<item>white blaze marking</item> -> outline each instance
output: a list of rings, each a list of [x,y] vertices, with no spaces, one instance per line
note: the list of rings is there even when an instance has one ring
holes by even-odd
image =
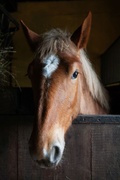
[[[46,57],[45,56],[43,63],[45,66],[43,68],[43,75],[47,78],[49,78],[52,74],[58,67],[60,61],[58,57],[55,55],[51,55]]]

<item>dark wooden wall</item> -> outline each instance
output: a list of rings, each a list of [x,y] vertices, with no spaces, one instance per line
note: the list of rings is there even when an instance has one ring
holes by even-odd
[[[85,116],[78,117],[74,122],[66,136],[66,146],[63,159],[59,167],[55,169],[41,169],[36,163],[31,160],[28,149],[28,142],[32,128],[33,116],[24,115],[20,116],[12,115],[1,115],[0,118],[0,179],[3,180],[41,180],[104,180],[120,180],[120,116],[100,116],[96,117],[90,116],[85,117]]]

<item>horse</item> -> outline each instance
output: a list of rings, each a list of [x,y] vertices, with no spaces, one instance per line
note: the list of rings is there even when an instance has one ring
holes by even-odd
[[[60,162],[62,158],[65,146],[65,136],[67,131],[70,127],[74,119],[79,115],[100,114],[104,114],[108,113],[109,109],[108,97],[107,93],[105,89],[101,83],[88,57],[86,52],[86,48],[88,41],[91,27],[92,15],[90,11],[79,28],[77,28],[73,34],[71,34],[58,28],[51,30],[40,35],[36,33],[27,27],[21,19],[22,28],[29,45],[31,49],[34,53],[33,61],[29,64],[28,69],[28,77],[30,78],[32,86],[35,105],[35,117],[33,125],[33,130],[29,141],[29,145],[30,153],[33,159],[42,167],[56,167]]]

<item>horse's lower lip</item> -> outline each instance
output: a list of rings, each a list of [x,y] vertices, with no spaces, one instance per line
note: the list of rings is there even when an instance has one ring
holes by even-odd
[[[39,167],[46,168],[51,168],[56,166],[56,163],[52,163],[48,160],[42,159],[43,160],[39,160],[35,161],[41,166]]]

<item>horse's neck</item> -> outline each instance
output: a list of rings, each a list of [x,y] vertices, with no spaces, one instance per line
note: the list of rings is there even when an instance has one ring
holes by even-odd
[[[106,112],[99,104],[99,103],[94,100],[91,95],[87,95],[83,97],[82,98],[80,102],[80,113],[83,114],[106,114]]]
[[[104,107],[103,109],[100,104],[93,98],[89,90],[88,89],[88,88],[85,82],[82,84],[84,86],[80,86],[79,84],[79,89],[80,87],[79,91],[81,92],[79,95],[79,108],[80,106],[79,113],[82,114],[105,114],[107,113],[105,109],[104,111]]]

